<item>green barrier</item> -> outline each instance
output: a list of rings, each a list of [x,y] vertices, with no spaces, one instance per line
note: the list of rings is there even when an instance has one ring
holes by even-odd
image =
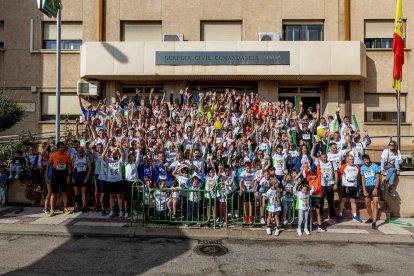
[[[141,211],[139,208],[142,197],[142,195],[144,187],[144,184],[140,179],[132,184],[131,191],[130,213],[130,226],[134,225],[133,224],[134,211],[136,212],[137,216],[137,224],[138,222],[140,212],[143,217],[143,212],[142,208]],[[136,199],[135,197],[136,194]]]
[[[413,225],[410,223],[401,221],[391,220],[385,220],[386,223],[388,223],[404,226],[410,227]]]

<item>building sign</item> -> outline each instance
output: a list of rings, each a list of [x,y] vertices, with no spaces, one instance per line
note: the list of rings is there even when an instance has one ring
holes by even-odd
[[[58,10],[59,8],[59,0],[37,0],[38,9],[48,16],[49,17],[57,17]]]
[[[290,65],[290,51],[206,51],[156,51],[156,65]]]

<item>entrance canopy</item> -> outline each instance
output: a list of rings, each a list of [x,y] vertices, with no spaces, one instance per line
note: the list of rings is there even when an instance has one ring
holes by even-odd
[[[359,80],[366,77],[366,57],[365,46],[359,41],[274,41],[270,42],[252,41],[238,41],[232,42],[191,41],[187,42],[87,42],[82,45],[81,52],[81,77],[86,79],[127,81],[132,80]]]

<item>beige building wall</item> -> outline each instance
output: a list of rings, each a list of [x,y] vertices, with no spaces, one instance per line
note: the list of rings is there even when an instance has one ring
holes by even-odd
[[[106,41],[121,41],[121,21],[161,21],[163,33],[183,33],[185,41],[200,41],[200,22],[212,20],[231,20],[242,21],[242,40],[257,41],[259,32],[282,32],[283,22],[298,20],[303,22],[315,20],[324,21],[324,41],[343,40],[345,19],[344,14],[344,0],[174,0],[105,0],[104,31],[103,36]],[[40,13],[36,8],[36,0],[20,0],[16,1],[0,0],[0,21],[4,21],[5,29],[5,50],[0,50],[0,91],[8,95],[18,102],[36,102],[36,112],[27,112],[25,120],[12,129],[0,134],[1,135],[18,133],[22,130],[29,129],[40,132],[54,129],[53,122],[40,122],[41,114],[41,93],[55,91],[55,56],[53,51],[42,51],[42,21],[53,21]],[[324,115],[333,113],[338,103],[342,108],[342,117],[347,108],[358,117],[361,126],[369,130],[372,135],[396,134],[396,123],[364,123],[364,93],[392,93],[391,82],[393,54],[389,49],[367,49],[366,67],[367,77],[362,81],[350,81],[350,107],[345,106],[344,80],[315,79],[313,83],[322,86],[322,106]],[[364,42],[364,20],[380,19],[393,20],[395,12],[395,0],[352,0],[350,8],[351,40]],[[83,42],[99,40],[99,15],[98,10],[99,0],[62,0],[63,4],[62,21],[83,22]],[[403,92],[407,94],[407,109],[414,105],[413,89],[414,85],[414,78],[410,76],[413,65],[411,50],[414,44],[413,29],[414,25],[410,19],[414,17],[414,1],[403,1],[403,14],[407,19],[406,30],[407,34],[404,71]],[[62,93],[72,93],[76,91],[76,82],[80,77],[80,53],[75,51],[62,53]],[[293,79],[269,80],[258,82],[258,91],[265,99],[274,99],[281,84],[298,85],[306,83]],[[116,89],[120,89],[122,84],[112,79],[102,83],[103,91],[109,101]],[[402,135],[414,135],[412,124],[414,120],[414,112],[406,112],[406,122],[402,128]],[[30,53],[29,43],[30,23],[31,18],[34,23],[34,52]],[[163,85],[167,87],[184,87],[187,85],[181,80],[177,82],[170,80]],[[404,145],[412,145],[412,139],[405,139]],[[32,86],[37,87],[37,93],[29,92]],[[182,73],[188,69],[182,68]],[[226,49],[225,42],[222,49]]]

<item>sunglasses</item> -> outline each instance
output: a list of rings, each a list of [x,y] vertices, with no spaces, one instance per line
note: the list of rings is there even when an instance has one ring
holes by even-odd
[[[391,143],[390,142],[389,146],[393,146],[394,147],[396,145]]]

